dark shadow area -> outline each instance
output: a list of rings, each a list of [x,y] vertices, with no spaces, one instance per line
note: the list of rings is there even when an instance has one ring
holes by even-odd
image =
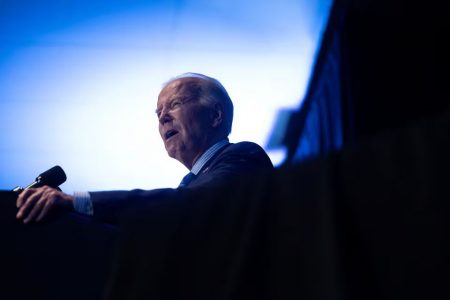
[[[364,141],[379,133],[391,130],[438,114],[450,109],[448,82],[450,82],[448,67],[450,50],[445,38],[450,32],[442,1],[413,2],[400,0],[393,1],[383,0],[379,1],[365,0],[360,1],[346,0],[335,0],[317,58],[307,93],[298,110],[293,111],[281,143],[289,149],[287,163],[296,163],[312,157],[322,156],[340,149],[345,145]]]
[[[17,211],[15,205],[16,193],[2,191],[0,195],[0,232],[3,240],[0,254],[2,285],[2,299],[100,299],[103,293],[104,288],[111,265],[111,260],[116,244],[117,228],[106,224],[97,224],[90,218],[74,213],[63,211],[56,211],[43,223],[25,225],[15,218]]]

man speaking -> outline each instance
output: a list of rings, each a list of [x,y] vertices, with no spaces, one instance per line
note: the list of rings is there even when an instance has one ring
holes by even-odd
[[[177,189],[169,189],[93,192],[76,192],[72,196],[47,186],[27,189],[20,194],[16,203],[18,208],[17,217],[25,223],[42,220],[54,206],[64,207],[112,223],[117,222],[117,218],[123,210],[133,202],[146,201],[175,194],[181,190],[217,186],[253,172],[269,172],[273,167],[271,161],[262,148],[256,144],[250,142],[230,143],[227,138],[231,131],[233,116],[233,104],[226,90],[218,80],[201,74],[193,73],[186,73],[172,79],[164,85],[158,97],[156,112],[159,122],[159,131],[169,156],[177,160],[191,171],[183,179]]]

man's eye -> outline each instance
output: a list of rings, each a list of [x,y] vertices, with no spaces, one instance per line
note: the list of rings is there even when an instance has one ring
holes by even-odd
[[[181,102],[179,101],[175,101],[171,103],[171,109],[177,108],[177,107],[181,105]]]

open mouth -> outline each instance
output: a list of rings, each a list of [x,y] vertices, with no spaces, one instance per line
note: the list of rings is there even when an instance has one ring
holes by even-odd
[[[178,133],[178,131],[171,129],[172,130],[168,130],[165,134],[165,139],[167,140],[172,137]]]

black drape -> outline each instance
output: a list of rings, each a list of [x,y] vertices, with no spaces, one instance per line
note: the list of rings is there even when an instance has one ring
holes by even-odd
[[[100,299],[104,292],[104,288],[111,266],[111,258],[115,248],[116,228],[105,224],[97,224],[90,218],[74,213],[69,213],[65,211],[55,211],[45,222],[25,225],[14,217],[17,212],[15,205],[16,194],[12,192],[0,192],[0,234],[2,241],[0,248],[0,269],[1,279],[0,299],[40,299],[44,300],[61,299]]]

